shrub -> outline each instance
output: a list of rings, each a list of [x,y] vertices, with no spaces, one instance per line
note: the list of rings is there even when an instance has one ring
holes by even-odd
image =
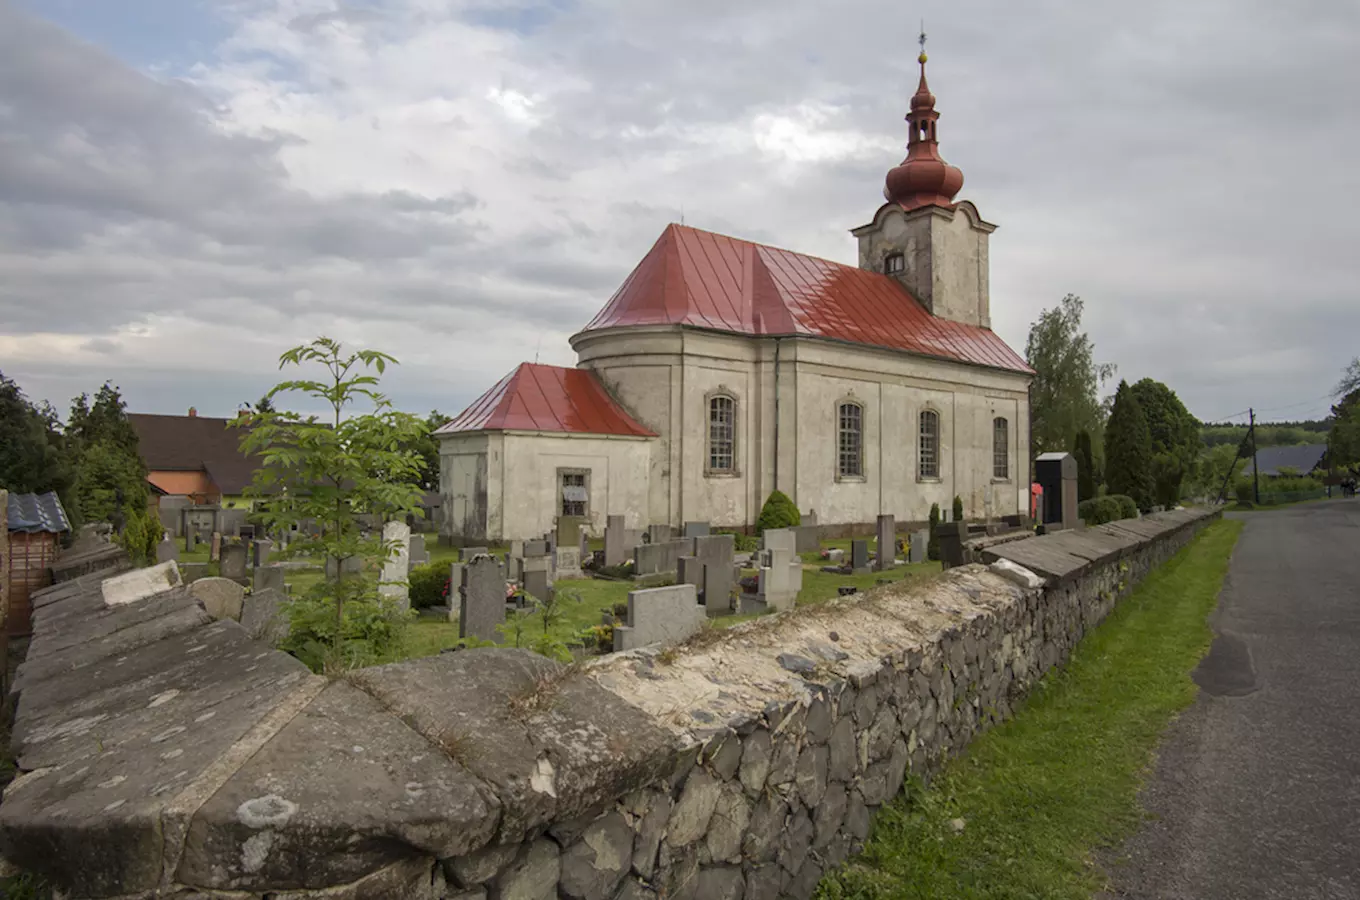
[[[157,547],[161,540],[164,529],[159,519],[141,511],[135,511],[127,517],[123,530],[115,539],[122,546],[135,566],[141,567],[155,564]]]
[[[397,655],[404,642],[407,623],[415,612],[401,610],[393,600],[376,597],[374,592],[366,599],[348,601],[344,607],[344,627],[339,641],[335,640],[336,618],[334,601],[322,592],[315,590],[289,604],[290,631],[280,648],[291,653],[315,671],[321,671],[329,665],[351,668],[366,666]]]
[[[927,550],[927,558],[930,560],[940,560],[940,555],[939,543],[937,533],[937,528],[940,522],[940,509],[938,503],[933,503],[930,510],[929,517],[929,538]]]
[[[763,507],[758,519],[757,526],[760,531],[797,526],[801,521],[801,517],[797,507],[789,497],[776,489],[770,494]]]
[[[756,536],[745,534],[730,530],[720,530],[713,532],[716,534],[731,534],[734,538],[734,549],[738,552],[751,552],[759,549],[759,541]]]
[[[1119,507],[1119,514],[1118,518],[1123,519],[1138,518],[1138,507],[1136,502],[1133,498],[1126,495],[1112,495],[1108,498],[1116,501]]]
[[[1078,515],[1089,525],[1100,525],[1122,518],[1120,502],[1113,496],[1103,496],[1082,501],[1078,505]]]
[[[964,507],[963,502],[960,496],[956,495],[953,501],[952,512],[952,521],[956,522],[960,522],[964,520]]]
[[[429,563],[413,567],[408,575],[410,603],[413,608],[423,609],[451,602],[450,569],[447,564]]]

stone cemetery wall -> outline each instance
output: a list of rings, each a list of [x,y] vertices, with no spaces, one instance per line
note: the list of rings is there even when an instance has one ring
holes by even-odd
[[[1218,515],[1213,511],[1178,511],[998,546],[995,562],[958,567],[929,582],[900,581],[862,595],[700,634],[678,648],[652,645],[571,668],[517,649],[471,650],[365,669],[328,681],[259,643],[231,619],[215,620],[178,580],[174,562],[107,580],[92,570],[35,594],[33,648],[18,677],[13,746],[21,773],[0,803],[0,845],[8,862],[48,877],[66,896],[369,900],[584,900],[810,898],[821,875],[861,848],[876,809],[896,795],[907,773],[929,774],[980,731],[1009,717],[1015,704],[1133,585]],[[664,588],[693,602],[693,585]]]

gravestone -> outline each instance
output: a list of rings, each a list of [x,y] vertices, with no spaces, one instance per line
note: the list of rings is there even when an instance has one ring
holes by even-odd
[[[817,515],[814,509],[809,511],[810,512],[800,514],[800,525],[815,526],[819,524]]]
[[[189,593],[196,597],[210,616],[217,620],[225,619],[240,620],[243,606],[244,588],[236,582],[224,577],[207,577],[198,579],[189,586]]]
[[[429,563],[430,557],[426,547],[424,535],[413,534],[410,536],[409,551],[409,566],[412,568]]]
[[[545,540],[530,540],[523,543],[523,557],[526,559],[533,557],[546,557],[549,551],[548,544]]]
[[[157,564],[161,563],[178,560],[178,548],[174,540],[166,539],[157,544],[156,558]]]
[[[868,574],[870,570],[868,558],[867,540],[861,539],[856,539],[851,541],[851,567],[854,575]]]
[[[677,583],[691,584],[701,591],[703,586],[703,575],[704,563],[695,556],[682,556],[678,558]]]
[[[325,564],[325,575],[328,580],[335,580],[341,570],[347,575],[362,573],[363,568],[363,559],[358,556],[350,556],[339,562],[333,557],[327,556]]]
[[[840,563],[844,561],[845,552],[843,548],[830,548],[827,552],[827,558],[829,562]]]
[[[581,553],[578,547],[560,544],[553,555],[553,581],[582,577],[581,560]]]
[[[625,517],[621,515],[612,515],[607,517],[604,538],[605,566],[616,566],[623,565],[627,560],[633,545],[626,542],[627,536],[625,525]]]
[[[548,556],[525,557],[522,583],[523,591],[536,599],[543,601],[550,599],[550,572],[551,560]]]
[[[703,567],[702,594],[708,616],[726,615],[732,613],[732,575],[735,553],[735,539],[732,534],[700,536],[694,539],[695,555]]]
[[[678,558],[683,555],[694,555],[694,539],[685,539],[654,544],[642,544],[634,548],[634,575],[651,575],[678,571]]]
[[[874,568],[879,571],[887,570],[894,565],[896,553],[896,531],[895,520],[892,515],[878,515],[876,525],[876,556]]]
[[[465,638],[470,637],[493,641],[501,638],[495,627],[504,622],[506,602],[506,585],[499,564],[489,556],[476,559],[464,569],[460,603],[459,636]]]
[[[767,529],[762,535],[761,549],[767,550],[780,549],[792,554],[797,553],[797,540],[793,530],[788,528],[780,529]]]
[[[268,565],[273,542],[267,539],[259,539],[252,542],[252,565],[256,568]]]
[[[964,564],[963,541],[967,539],[968,535],[966,523],[942,523],[937,526],[936,533],[942,565],[946,569]]]
[[[929,534],[929,529],[921,529],[911,534],[909,550],[909,562],[913,564],[919,564],[927,561]]]
[[[790,610],[795,606],[797,596],[802,586],[802,570],[801,561],[792,551],[782,547],[760,551],[760,565],[757,582],[757,600],[766,607],[778,611]]]
[[[1061,452],[1051,452],[1038,455],[1034,461],[1035,479],[1042,487],[1042,507],[1040,511],[1040,519],[1048,532],[1078,527],[1077,473],[1078,465],[1073,454]]]
[[[795,536],[795,548],[797,553],[812,552],[820,551],[820,528],[815,524],[802,524],[791,529]]]
[[[484,547],[465,547],[459,549],[459,561],[465,563],[471,562],[476,556],[488,554],[488,548]]]
[[[265,565],[253,570],[252,590],[257,591],[273,589],[283,594],[285,588],[285,569],[278,565]]]
[[[188,584],[201,578],[208,577],[209,567],[209,563],[200,563],[184,562],[178,564],[181,577],[183,583]]]
[[[707,617],[698,605],[696,589],[693,584],[680,584],[671,586],[633,591],[628,594],[626,623],[614,627],[614,647],[616,651],[628,650],[656,643],[671,644],[683,641],[699,631]]]
[[[448,585],[448,594],[446,600],[448,611],[447,617],[449,622],[454,622],[459,620],[461,609],[461,592],[464,576],[465,564],[455,562],[450,564],[450,571]]]
[[[197,541],[197,536],[195,531],[191,527],[184,530],[184,549],[186,553],[192,552],[196,549]]]
[[[692,521],[692,522],[684,522],[683,537],[688,538],[693,538],[707,536],[711,533],[711,526],[709,522]]]
[[[662,525],[654,524],[648,526],[646,531],[647,539],[647,543],[652,544],[664,543],[672,540],[674,533],[674,529],[669,525]]]
[[[243,584],[248,581],[247,549],[244,544],[233,541],[224,544],[221,548],[220,567],[221,576]]]
[[[558,516],[554,537],[554,545],[559,548],[575,548],[579,550],[581,531],[584,519],[580,517],[570,516]]]
[[[210,561],[219,561],[221,556],[222,536],[220,532],[214,531],[211,540],[210,555],[209,557]]]
[[[379,584],[379,593],[383,598],[395,601],[399,609],[406,610],[410,608],[408,580],[411,528],[403,522],[394,521],[383,524],[382,537],[385,544],[392,548],[391,554],[383,564]]]
[[[271,588],[256,590],[244,598],[240,622],[250,637],[264,642],[271,646],[276,646],[286,638],[289,632],[289,624],[286,612],[287,598],[282,591]]]

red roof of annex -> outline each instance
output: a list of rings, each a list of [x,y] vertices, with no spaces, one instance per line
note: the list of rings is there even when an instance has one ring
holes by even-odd
[[[606,305],[582,331],[624,326],[677,324],[754,336],[804,336],[825,338],[1026,373],[1033,370],[991,330],[933,316],[895,279],[875,272],[795,252],[683,226],[671,224]]]
[[[607,392],[594,373],[589,370],[528,363],[522,363],[455,418],[437,430],[435,434],[477,431],[530,431],[647,437],[656,435],[630,416]]]

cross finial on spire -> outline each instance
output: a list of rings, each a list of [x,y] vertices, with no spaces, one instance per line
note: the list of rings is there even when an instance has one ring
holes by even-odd
[[[921,23],[921,28],[918,40],[921,50],[918,60],[923,66],[927,59],[925,49],[927,35],[924,29],[924,21],[922,18]]]

